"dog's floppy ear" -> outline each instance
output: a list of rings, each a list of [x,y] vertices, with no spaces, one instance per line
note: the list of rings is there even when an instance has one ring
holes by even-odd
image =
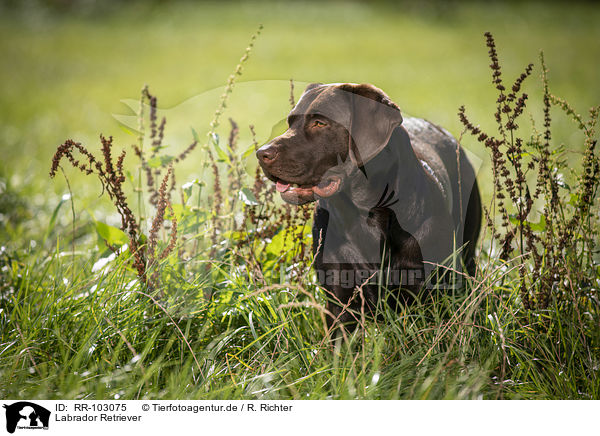
[[[315,88],[319,87],[320,86],[324,84],[322,83],[310,83],[306,88],[304,91],[304,93],[306,93],[310,91]]]
[[[349,103],[350,117],[349,131],[351,137],[349,155],[359,168],[377,155],[387,144],[395,128],[401,124],[403,119],[399,108],[381,89],[369,84],[354,84],[347,83],[338,85],[338,88],[346,92]]]

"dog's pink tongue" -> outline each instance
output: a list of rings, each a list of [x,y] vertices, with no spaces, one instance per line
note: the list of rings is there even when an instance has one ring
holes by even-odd
[[[286,191],[289,189],[290,185],[291,184],[287,184],[280,182],[282,181],[277,181],[276,186],[276,190],[281,193]]]

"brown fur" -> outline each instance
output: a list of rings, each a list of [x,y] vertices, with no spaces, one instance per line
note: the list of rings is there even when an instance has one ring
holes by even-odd
[[[428,283],[426,279],[434,270],[430,263],[441,264],[458,248],[466,244],[463,254],[464,263],[472,272],[474,251],[480,228],[481,206],[474,170],[460,147],[449,133],[428,121],[411,118],[404,120],[397,105],[381,90],[369,84],[313,84],[308,86],[299,102],[288,116],[289,130],[257,151],[259,162],[266,175],[277,184],[284,200],[296,204],[317,200],[313,229],[315,268],[322,286],[334,297],[328,307],[338,321],[353,323],[353,314],[341,308],[346,305],[355,310],[374,308],[381,299],[382,290],[377,281],[367,283],[369,277],[376,276],[390,292],[388,302],[395,307],[399,301],[408,301]],[[402,284],[390,276],[394,272],[401,272]]]

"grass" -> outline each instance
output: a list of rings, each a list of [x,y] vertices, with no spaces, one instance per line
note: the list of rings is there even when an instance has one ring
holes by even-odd
[[[440,2],[425,7],[351,3],[285,5],[268,3],[193,6],[185,3],[136,5],[124,9],[61,13],[54,10],[8,10],[0,19],[0,51],[8,66],[0,71],[1,218],[0,287],[0,395],[9,398],[69,398],[458,399],[497,398],[564,399],[600,399],[600,346],[598,281],[580,282],[578,298],[552,298],[546,307],[524,310],[518,266],[527,264],[517,255],[505,262],[486,255],[491,239],[486,237],[478,274],[467,282],[463,293],[441,294],[394,313],[382,306],[380,322],[368,321],[346,341],[326,342],[321,309],[326,299],[309,270],[310,255],[299,248],[307,242],[305,212],[276,203],[260,208],[253,203],[271,204],[265,188],[253,189],[254,159],[241,154],[253,146],[249,123],[256,125],[257,141],[262,144],[289,108],[287,81],[366,81],[382,87],[406,112],[434,120],[457,135],[463,130],[456,112],[462,103],[483,129],[494,129],[495,92],[490,86],[482,32],[491,29],[498,42],[505,76],[514,77],[544,48],[553,93],[567,97],[580,112],[600,101],[595,61],[600,53],[598,21],[600,9],[590,4],[531,4],[457,5],[449,10]],[[136,201],[142,167],[128,145],[137,141],[111,115],[129,113],[119,99],[136,99],[144,82],[160,97],[159,116],[167,115],[166,146],[159,155],[176,155],[193,141],[190,125],[197,131],[201,146],[177,166],[177,190],[165,218],[177,217],[179,244],[172,253],[148,268],[161,274],[158,288],[148,289],[132,266],[128,249],[113,254],[105,242],[123,247],[128,237],[113,227],[121,223],[97,181],[63,166],[70,190],[60,170],[55,182],[46,177],[55,148],[69,136],[95,152],[99,132],[114,134],[114,144],[128,151],[126,191],[144,234],[149,235],[154,207]],[[223,85],[259,22],[265,26],[222,117],[218,150],[212,142],[215,164],[200,150],[222,90],[207,91]],[[579,159],[583,143],[570,119],[554,115],[553,142],[567,145],[566,159]],[[479,172],[486,202],[493,193],[485,147],[464,137],[464,145],[485,161]],[[543,86],[533,77],[527,87],[533,117],[541,121]],[[157,233],[159,250],[169,245],[169,221]],[[240,127],[232,149],[226,116],[236,119]],[[136,127],[136,119],[124,119],[129,131]],[[214,171],[218,171],[221,188],[214,187]],[[183,201],[178,200],[180,188],[186,182]],[[302,90],[297,82],[296,99]]]
[[[262,297],[249,296],[249,283],[229,283],[226,288],[239,298],[207,304],[200,292],[202,281],[189,283],[187,288],[169,287],[169,296],[159,302],[133,287],[126,289],[132,277],[123,264],[117,264],[101,278],[76,276],[74,282],[64,283],[62,278],[70,275],[57,253],[46,265],[23,271],[28,278],[8,301],[3,301],[3,323],[2,396],[13,398],[186,398],[207,399],[240,398],[259,399],[468,399],[491,398],[577,399],[598,398],[597,358],[600,335],[593,327],[585,338],[578,335],[570,312],[554,307],[535,315],[524,314],[515,301],[517,290],[500,293],[498,289],[477,287],[468,295],[438,297],[433,303],[415,305],[398,314],[385,312],[385,323],[368,323],[365,330],[357,333],[346,343],[338,343],[333,349],[323,342],[324,333],[318,311],[285,305],[302,300],[292,287],[264,293]]]

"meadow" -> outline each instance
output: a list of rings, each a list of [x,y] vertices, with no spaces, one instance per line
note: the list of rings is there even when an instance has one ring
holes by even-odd
[[[591,3],[395,3],[364,2],[142,3],[60,7],[42,1],[35,7],[0,7],[0,150],[0,395],[6,398],[167,399],[600,399],[600,323],[597,186],[600,173],[595,122],[600,101],[597,71],[600,54],[600,8]],[[476,165],[488,219],[483,225],[476,276],[462,280],[461,288],[392,312],[382,305],[378,322],[356,314],[362,327],[342,340],[331,341],[323,320],[326,298],[311,269],[310,208],[283,205],[256,169],[254,150],[283,128],[281,122],[308,82],[370,82],[386,91],[405,113],[435,121],[459,138]]]

